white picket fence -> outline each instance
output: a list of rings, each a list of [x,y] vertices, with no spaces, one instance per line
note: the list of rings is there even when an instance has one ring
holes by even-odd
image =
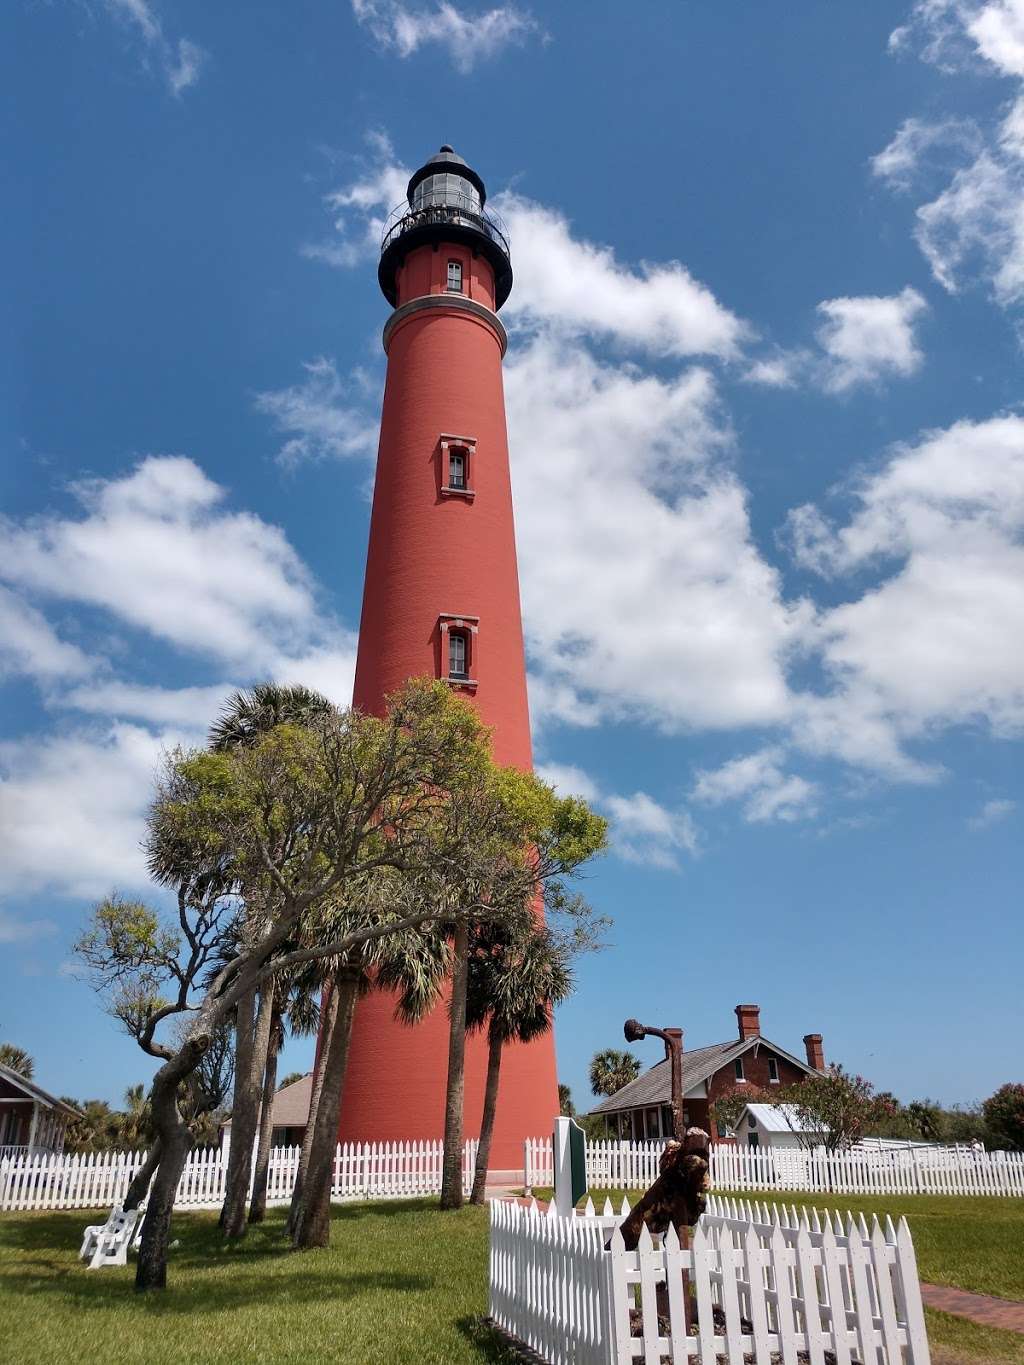
[[[715,1143],[711,1153],[711,1176],[715,1187],[741,1191],[782,1190],[853,1194],[924,1194],[1024,1196],[1024,1154],[1004,1152],[976,1153],[960,1149],[914,1147],[879,1150],[859,1148],[840,1153],[811,1152],[801,1149],[751,1148]],[[655,1180],[663,1142],[610,1141],[587,1142],[587,1179],[591,1188],[634,1189],[647,1187]],[[553,1183],[551,1139],[527,1139],[524,1145],[525,1188],[550,1187]]]
[[[775,1352],[784,1365],[796,1365],[799,1351],[814,1365],[823,1365],[828,1351],[838,1365],[929,1365],[929,1353],[913,1244],[907,1225],[848,1217],[845,1226],[836,1214],[779,1209],[712,1197],[688,1247],[681,1247],[673,1228],[661,1239],[643,1229],[637,1250],[627,1252],[617,1226],[630,1208],[626,1199],[617,1215],[608,1201],[600,1215],[589,1202],[583,1215],[560,1219],[551,1204],[545,1216],[536,1207],[498,1201],[491,1204],[490,1313],[495,1323],[552,1365],[631,1365],[631,1361],[715,1364],[723,1356],[733,1365],[746,1357],[767,1365]],[[695,1300],[692,1332],[687,1321],[687,1299],[692,1288]]]
[[[120,1202],[146,1154],[105,1152],[79,1156],[39,1154],[0,1159],[0,1210],[102,1208]],[[331,1196],[335,1200],[399,1198],[430,1195],[440,1191],[443,1151],[441,1141],[373,1144],[340,1144],[336,1147]],[[227,1157],[219,1147],[192,1151],[187,1161],[177,1188],[176,1207],[218,1207],[224,1199]],[[289,1201],[301,1152],[297,1146],[272,1148],[268,1177],[268,1204]],[[463,1145],[463,1185],[467,1195],[472,1185],[478,1143],[472,1139]]]

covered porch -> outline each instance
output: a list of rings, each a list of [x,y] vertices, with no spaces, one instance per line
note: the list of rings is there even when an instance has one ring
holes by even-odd
[[[40,1153],[61,1153],[63,1149],[68,1123],[79,1114],[74,1107],[42,1090],[31,1081],[8,1068],[0,1065],[0,1157]]]

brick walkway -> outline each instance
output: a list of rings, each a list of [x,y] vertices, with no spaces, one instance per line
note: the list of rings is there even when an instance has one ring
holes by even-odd
[[[921,1283],[923,1302],[930,1307],[968,1319],[980,1325],[1024,1334],[1024,1303],[971,1293],[953,1288]]]

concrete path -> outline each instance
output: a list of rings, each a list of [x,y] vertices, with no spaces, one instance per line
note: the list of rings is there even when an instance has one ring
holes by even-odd
[[[1024,1303],[971,1293],[954,1288],[921,1283],[923,1301],[927,1306],[968,1319],[980,1325],[1014,1332],[1024,1335]]]

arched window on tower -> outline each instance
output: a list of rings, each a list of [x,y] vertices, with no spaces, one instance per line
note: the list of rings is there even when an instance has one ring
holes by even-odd
[[[475,439],[471,437],[441,434],[438,447],[438,470],[439,492],[442,497],[454,497],[471,502],[474,498],[474,467],[476,447]]]
[[[466,634],[462,631],[449,630],[449,677],[456,679],[464,679],[468,677],[468,654]]]
[[[438,619],[439,642],[440,648],[438,662],[440,677],[455,688],[472,692],[477,689],[477,681],[472,675],[478,666],[477,647],[477,637],[479,617],[442,613]]]

